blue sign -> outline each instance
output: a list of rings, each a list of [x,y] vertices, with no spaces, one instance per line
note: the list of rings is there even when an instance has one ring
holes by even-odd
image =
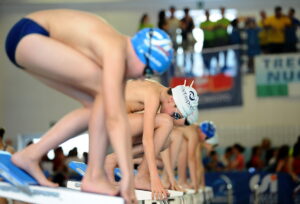
[[[206,173],[205,180],[206,178],[206,185],[211,186],[214,191],[214,197],[213,202],[220,203],[252,204],[254,202],[262,204],[294,204],[299,203],[300,199],[300,184],[294,183],[290,176],[286,173],[282,173],[274,174],[266,172],[253,173],[243,172],[228,172],[226,173]]]

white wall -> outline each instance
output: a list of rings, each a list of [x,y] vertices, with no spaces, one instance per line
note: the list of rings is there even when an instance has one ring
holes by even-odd
[[[32,11],[43,9],[60,8],[68,8],[85,10],[93,12],[102,16],[105,18],[120,31],[131,36],[136,30],[140,16],[143,12],[147,12],[152,16],[153,22],[156,22],[156,17],[157,13],[160,8],[167,8],[172,4],[176,5],[179,9],[185,6],[196,8],[196,1],[166,1],[158,1],[160,0],[148,1],[144,0],[138,1],[124,1],[104,2],[98,3],[95,1],[88,3],[78,3],[74,4],[68,3],[45,3],[41,0],[22,1],[13,0],[7,1],[2,0],[0,3],[0,75],[0,126],[4,126],[7,130],[7,135],[15,140],[17,133],[27,133],[42,132],[47,130],[50,121],[57,120],[66,113],[80,105],[76,102],[46,87],[12,65],[7,58],[3,48],[6,34],[12,25],[21,17]],[[282,98],[272,99],[257,99],[254,94],[254,80],[250,76],[245,79],[243,86],[244,94],[244,106],[239,108],[219,109],[201,112],[203,118],[215,120],[219,127],[246,126],[275,125],[294,126],[300,124],[300,105],[299,100],[294,100]],[[204,5],[210,8],[217,8],[222,5],[229,7],[239,9],[239,15],[256,15],[259,9],[268,7],[272,8],[276,5],[294,6],[296,9],[300,7],[298,0],[288,0],[284,1],[276,0],[255,0],[251,1],[225,0],[221,1],[216,0],[206,1]]]

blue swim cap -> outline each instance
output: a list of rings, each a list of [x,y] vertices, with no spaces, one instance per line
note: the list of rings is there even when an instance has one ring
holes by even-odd
[[[136,53],[139,59],[146,65],[149,59],[149,65],[152,70],[161,74],[165,72],[169,67],[171,65],[174,52],[171,40],[167,33],[160,29],[156,28],[144,28],[138,32],[131,38],[131,42]]]
[[[216,130],[216,128],[214,124],[212,123],[214,122],[209,121],[205,121],[201,123],[199,127],[201,130],[206,136],[205,140],[206,139],[209,139],[213,137],[214,137]]]

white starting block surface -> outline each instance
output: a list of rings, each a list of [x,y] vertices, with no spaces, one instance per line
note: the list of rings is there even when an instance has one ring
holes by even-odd
[[[212,187],[207,187],[209,186],[205,187],[204,191],[205,193],[206,199],[210,200],[213,199],[214,195]]]
[[[135,190],[136,196],[138,201],[148,200],[152,200],[151,191],[137,190]],[[80,188],[81,182],[75,181],[68,181],[67,184],[67,188],[73,189],[76,190],[80,190]],[[182,196],[185,194],[182,192],[177,191],[169,190],[168,191],[170,195],[169,198],[173,199],[173,198]]]
[[[197,192],[193,189],[185,189],[187,195],[188,194],[195,194]]]
[[[183,197],[184,203],[197,203],[197,204],[209,202],[212,200],[213,196],[213,191],[211,187],[205,187],[204,189],[200,189],[197,191],[196,191],[193,189],[186,189],[185,188],[186,192]]]
[[[66,188],[59,187],[57,188],[52,188],[40,186],[29,186],[30,191],[32,192],[31,195],[25,193],[20,190],[16,187],[8,183],[4,182],[0,182],[0,197],[3,197],[15,200],[18,200],[31,203],[54,204],[80,203],[100,203],[121,204],[125,204],[123,198],[96,194],[92,193],[81,192]]]
[[[152,200],[152,196],[150,195],[152,195],[151,191],[137,190],[135,190],[136,195],[137,199],[137,200],[141,201],[139,200]],[[168,198],[168,199],[172,199],[178,197],[183,196],[183,192],[176,191],[172,190],[168,190],[169,194],[170,194]]]

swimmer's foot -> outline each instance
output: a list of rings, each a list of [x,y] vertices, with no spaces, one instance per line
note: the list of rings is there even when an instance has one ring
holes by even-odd
[[[151,186],[150,175],[148,174],[143,174],[139,173],[135,176],[134,180],[135,188],[137,189],[151,191]]]
[[[117,185],[119,184],[115,181],[114,170],[117,165],[117,161],[115,157],[116,156],[110,155],[108,155],[105,160],[105,172],[108,178],[108,179],[112,184]]]
[[[21,151],[14,154],[13,154],[11,159],[14,164],[20,168],[24,170],[34,178],[36,179],[39,184],[43,186],[54,187],[58,187],[58,184],[52,182],[47,179],[44,174],[39,164],[39,159],[32,158],[31,155],[34,155],[34,153],[27,149],[25,149]]]
[[[86,175],[85,176],[81,185],[81,190],[87,192],[97,193],[102,194],[113,196],[118,196],[120,195],[119,190],[119,188],[108,181],[108,179],[104,177],[102,179],[101,177],[93,178]]]

